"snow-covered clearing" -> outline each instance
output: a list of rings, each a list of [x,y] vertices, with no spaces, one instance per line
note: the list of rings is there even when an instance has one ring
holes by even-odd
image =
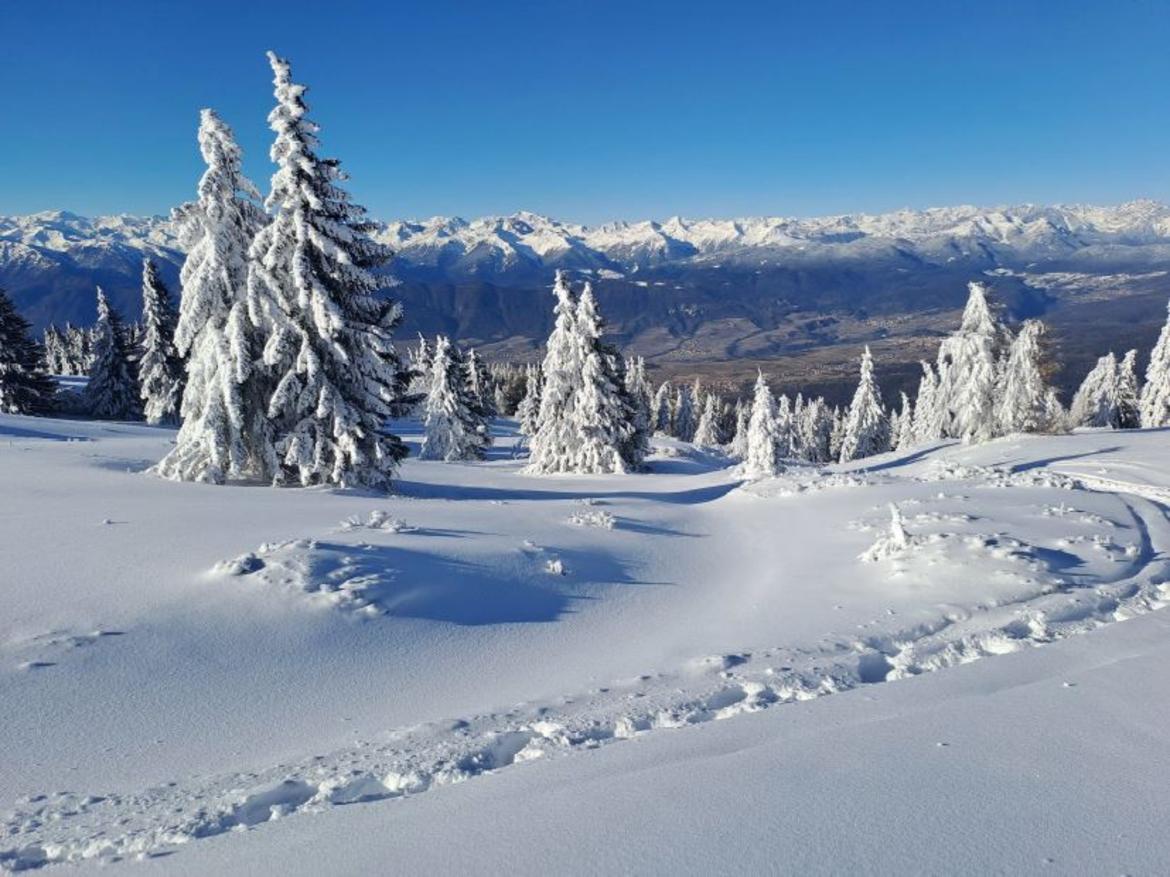
[[[1095,432],[935,447],[822,470],[794,466],[780,478],[745,485],[714,455],[662,440],[644,476],[523,476],[510,421],[485,463],[406,461],[395,494],[171,483],[139,474],[166,451],[174,432],[142,426],[0,416],[0,549],[5,569],[0,611],[0,866],[15,870],[64,861],[149,859],[149,867],[191,872],[369,873],[392,861],[398,869],[561,871],[836,870],[1005,871],[1039,869],[1156,871],[1170,851],[1152,819],[1167,802],[1167,623],[1161,616],[1170,546],[1170,454],[1165,431]],[[417,453],[418,424],[398,425]],[[892,503],[905,531],[891,539]]]

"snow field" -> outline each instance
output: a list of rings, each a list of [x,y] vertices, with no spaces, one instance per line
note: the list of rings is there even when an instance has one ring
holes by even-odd
[[[56,862],[159,856],[196,840],[353,804],[414,798],[430,790],[639,738],[901,679],[1061,640],[1164,606],[1170,532],[1161,505],[1167,481],[1159,432],[1000,440],[980,447],[946,446],[823,471],[794,465],[780,478],[744,485],[714,457],[667,441],[644,476],[529,478],[511,456],[511,428],[482,465],[407,462],[396,495],[172,484],[138,474],[173,433],[146,427],[4,418],[0,469],[22,503],[3,510],[4,551],[22,574],[8,586],[0,636],[0,698],[22,706],[0,717],[0,733],[13,745],[0,766],[0,863],[11,871]],[[865,562],[861,556],[891,533],[892,503],[906,536]],[[404,424],[401,433],[418,446],[418,424]]]

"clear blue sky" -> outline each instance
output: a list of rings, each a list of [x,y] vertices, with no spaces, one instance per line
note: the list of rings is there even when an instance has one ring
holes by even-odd
[[[218,2],[3,0],[0,4],[0,214],[62,208],[84,213],[158,213],[191,196],[201,167],[194,138],[199,107],[212,106],[232,124],[247,152],[247,170],[266,189],[270,76],[263,53],[270,47],[290,58],[322,130],[323,152],[341,159],[356,198],[380,218],[486,214],[528,209],[578,221],[671,216],[804,215],[963,203],[1118,201],[1144,196],[1170,200],[1170,3],[1141,0],[787,2],[465,2]]]

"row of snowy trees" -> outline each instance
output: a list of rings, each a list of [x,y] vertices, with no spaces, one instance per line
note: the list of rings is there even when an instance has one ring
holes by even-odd
[[[62,330],[52,325],[46,329],[43,338],[43,356],[45,367],[51,375],[79,376],[88,375],[92,362],[92,330],[67,323]]]
[[[43,414],[55,411],[86,414],[105,419],[132,419],[144,414],[149,423],[178,423],[178,404],[184,379],[182,364],[174,350],[172,338],[175,313],[171,298],[152,261],[146,260],[143,273],[144,321],[141,332],[123,323],[99,286],[97,293],[97,322],[90,330],[67,326],[63,332],[51,327],[45,332],[43,345],[33,342],[27,322],[16,312],[9,298],[0,294],[0,407],[11,413]],[[79,403],[72,403],[58,394],[56,382],[49,376],[60,375],[89,375],[85,391]]]
[[[97,322],[86,334],[89,339],[87,382],[82,402],[82,412],[103,419],[134,419],[142,415],[148,423],[174,425],[179,422],[179,406],[185,383],[185,370],[174,344],[176,313],[172,297],[163,282],[153,261],[147,258],[143,268],[143,321],[138,332],[125,324],[99,286],[97,293]],[[46,362],[52,367],[53,361],[46,343]]]
[[[729,449],[731,454],[742,461],[744,474],[748,477],[771,477],[785,470],[785,461],[792,459],[815,463],[823,463],[835,460],[846,462],[890,450],[898,442],[899,416],[888,417],[882,405],[879,390],[874,377],[872,356],[867,346],[862,357],[859,383],[851,403],[844,413],[830,408],[821,397],[806,402],[799,394],[792,405],[786,395],[775,398],[762,372],[758,374],[750,406],[739,406],[738,428]]]

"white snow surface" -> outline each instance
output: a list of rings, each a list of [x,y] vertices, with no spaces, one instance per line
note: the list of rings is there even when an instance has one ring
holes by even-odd
[[[120,865],[132,872],[321,874],[436,871],[473,873],[946,872],[1164,873],[1170,847],[1159,821],[1170,798],[1168,599],[1170,460],[1166,430],[1005,438],[972,448],[948,443],[820,469],[791,464],[781,477],[744,484],[726,458],[660,439],[646,475],[538,477],[523,474],[512,421],[495,422],[501,436],[484,463],[406,462],[392,497],[367,492],[180,484],[141,474],[169,448],[174,431],[137,425],[0,416],[0,558],[0,871],[67,863]],[[396,424],[417,451],[418,423]],[[907,538],[890,539],[893,504]]]

